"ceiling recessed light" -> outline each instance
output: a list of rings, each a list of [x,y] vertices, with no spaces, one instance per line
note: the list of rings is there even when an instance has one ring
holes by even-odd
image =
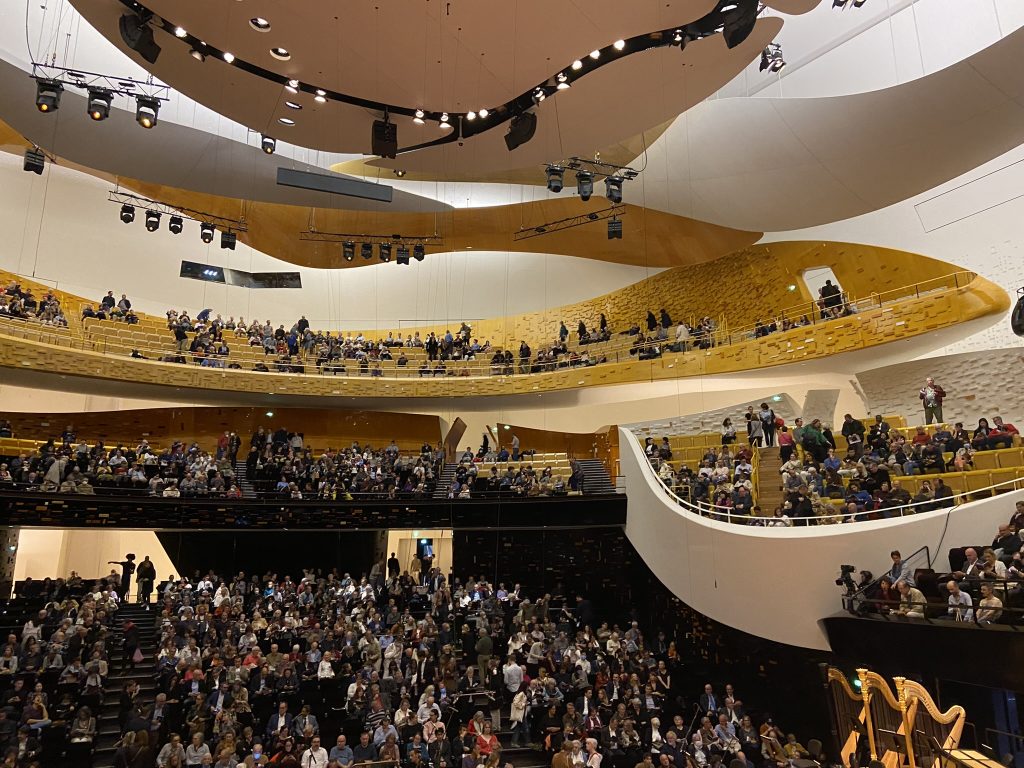
[[[291,59],[291,55],[289,51],[283,48],[279,47],[275,47],[270,49],[270,53],[274,58],[282,61],[286,61]]]
[[[615,49],[620,51],[624,49],[625,45],[625,41],[620,39],[614,42],[613,45]]]
[[[176,37],[181,38],[185,38],[188,34],[186,30],[180,26],[175,28],[174,33]]]
[[[190,51],[190,56],[197,60],[201,62],[205,61],[206,55],[194,47]]]
[[[235,59],[235,55],[229,52],[224,52],[222,55],[223,60],[227,63],[232,63]]]
[[[296,110],[302,110],[302,105],[292,101],[286,101],[285,104],[288,108]]]
[[[582,61],[578,60],[574,60],[571,66],[572,69],[577,71],[581,69],[583,65],[582,66]]]
[[[266,32],[270,30],[271,26],[269,21],[261,17],[250,18],[249,25],[255,30],[261,32]]]
[[[279,118],[278,122],[283,125],[291,127],[295,125],[295,121],[289,118],[281,117],[283,118]]]
[[[594,50],[589,54],[590,58],[595,60],[599,59],[601,54],[599,50]]]

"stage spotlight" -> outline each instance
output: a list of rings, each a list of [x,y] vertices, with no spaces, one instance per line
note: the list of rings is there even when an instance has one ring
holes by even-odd
[[[424,261],[425,255],[425,246],[422,244],[415,244],[413,250],[413,258],[420,262]]]
[[[109,117],[113,95],[110,90],[102,88],[90,88],[88,91],[87,112],[91,119],[95,121],[101,121]]]
[[[137,101],[136,120],[138,124],[147,129],[150,129],[156,125],[158,121],[158,114],[160,106],[159,100],[148,96],[138,96]]]
[[[614,204],[622,203],[622,189],[623,177],[619,176],[609,176],[604,179],[606,189],[605,194],[606,198]]]
[[[126,203],[122,205],[120,212],[120,218],[123,223],[130,224],[135,220],[135,207]]]
[[[59,109],[61,96],[64,89],[63,85],[60,81],[51,79],[37,79],[37,86],[36,105],[38,110],[42,112],[52,112]]]
[[[221,249],[235,250],[237,237],[234,232],[226,231],[221,233],[221,240],[220,245]]]
[[[607,221],[607,237],[609,240],[616,239],[623,239],[623,231],[622,222],[617,217],[613,217]]]
[[[169,218],[168,227],[169,231],[174,234],[180,234],[183,230],[183,220],[181,216],[174,215]]]
[[[147,210],[145,216],[145,226],[148,232],[153,232],[159,229],[161,217],[160,212],[152,210]]]
[[[345,241],[342,245],[342,253],[344,260],[349,262],[353,261],[355,254],[355,244],[351,241]]]
[[[770,43],[762,52],[759,67],[759,71],[769,70],[772,72],[779,72],[784,68],[786,63],[783,57],[781,45],[774,43]]]
[[[121,16],[119,23],[119,30],[122,38],[127,46],[138,53],[146,61],[151,64],[155,64],[161,52],[160,46],[155,43],[152,29],[147,24],[153,13],[142,15],[134,13],[129,13]]]
[[[509,129],[505,136],[505,142],[509,151],[512,151],[531,140],[536,132],[537,118],[535,114],[531,112],[524,112],[512,118]]]
[[[737,47],[749,36],[757,19],[758,7],[758,0],[737,0],[733,8],[724,14],[723,19],[724,26],[723,37],[729,49]]]
[[[200,233],[202,242],[208,244],[213,241],[215,233],[215,229],[212,224],[203,222],[200,227]]]
[[[589,201],[593,192],[593,174],[589,171],[581,171],[576,172],[577,187],[578,193],[582,201]]]
[[[261,147],[264,152],[269,155],[274,153],[276,149],[276,140],[272,137],[261,134]]]
[[[397,125],[390,122],[386,115],[384,120],[375,120],[372,125],[371,138],[371,153],[380,157],[396,159],[398,146]]]
[[[391,259],[391,249],[392,247],[390,242],[381,242],[379,245],[379,258],[381,262],[389,262]]]
[[[563,188],[564,178],[564,168],[557,165],[548,165],[546,169],[547,187],[550,192],[557,193],[561,192]]]
[[[25,151],[23,167],[26,172],[32,172],[38,175],[42,175],[45,165],[45,154],[37,148],[30,148]]]
[[[398,244],[396,251],[396,263],[402,265],[408,265],[410,261],[409,250],[408,246],[404,244]]]
[[[373,252],[373,244],[369,242],[365,242],[361,244],[361,255],[364,260],[368,260],[372,258]]]

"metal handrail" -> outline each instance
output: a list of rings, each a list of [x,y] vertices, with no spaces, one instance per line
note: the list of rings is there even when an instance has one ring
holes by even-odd
[[[644,455],[643,467],[651,474],[661,487],[678,505],[703,517],[735,524],[760,525],[773,521],[781,522],[783,518],[737,514],[732,512],[732,508],[701,502],[694,503],[683,499],[665,484]],[[933,506],[937,503],[934,499],[923,502],[914,502],[896,507],[891,507],[880,510],[869,510],[852,514],[837,508],[828,518],[841,518],[837,523],[855,522],[882,513],[903,517],[927,510],[918,509],[927,506]],[[1024,476],[1022,476],[974,490],[956,493],[940,502],[941,508],[950,510],[968,501],[971,495],[1002,490],[1019,490],[1024,488]],[[813,521],[820,524],[824,519],[822,515],[788,517],[789,523],[785,527],[800,521]],[[630,433],[641,449],[642,445],[637,435]],[[935,479],[941,478],[943,474],[935,474]]]

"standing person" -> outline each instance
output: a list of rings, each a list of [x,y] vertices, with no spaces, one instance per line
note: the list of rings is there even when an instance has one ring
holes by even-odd
[[[513,434],[512,443],[512,461],[518,461],[520,457],[520,440],[516,434]]]
[[[131,580],[136,568],[135,562],[136,556],[131,553],[127,553],[124,561],[108,561],[108,564],[120,565],[122,569],[122,573],[120,587],[120,593],[119,597],[127,603],[130,590]]]
[[[931,424],[933,420],[937,423],[943,423],[942,404],[946,394],[944,390],[940,385],[936,384],[932,377],[926,377],[925,386],[920,389],[919,396],[924,407],[926,424]]]
[[[136,579],[138,587],[138,602],[144,604],[149,611],[150,594],[152,593],[156,578],[156,573],[155,566],[147,554],[137,568]]]
[[[774,446],[774,441],[776,426],[775,421],[776,417],[772,408],[766,403],[761,403],[757,416],[761,423],[764,436],[765,445],[769,447]]]
[[[477,662],[481,682],[486,686],[488,665],[493,651],[493,643],[486,628],[479,629],[479,638],[475,645],[475,650],[477,654]]]
[[[125,620],[122,625],[123,633],[123,644],[125,663],[129,668],[134,669],[137,662],[137,656],[140,652],[139,643],[139,629],[131,620]]]

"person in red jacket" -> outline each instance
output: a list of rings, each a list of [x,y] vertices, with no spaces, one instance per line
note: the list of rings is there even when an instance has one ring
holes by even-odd
[[[944,390],[940,385],[936,384],[932,377],[926,378],[925,386],[921,388],[919,395],[924,407],[926,424],[931,424],[933,420],[937,423],[943,423],[942,410],[942,404],[946,394]]]

